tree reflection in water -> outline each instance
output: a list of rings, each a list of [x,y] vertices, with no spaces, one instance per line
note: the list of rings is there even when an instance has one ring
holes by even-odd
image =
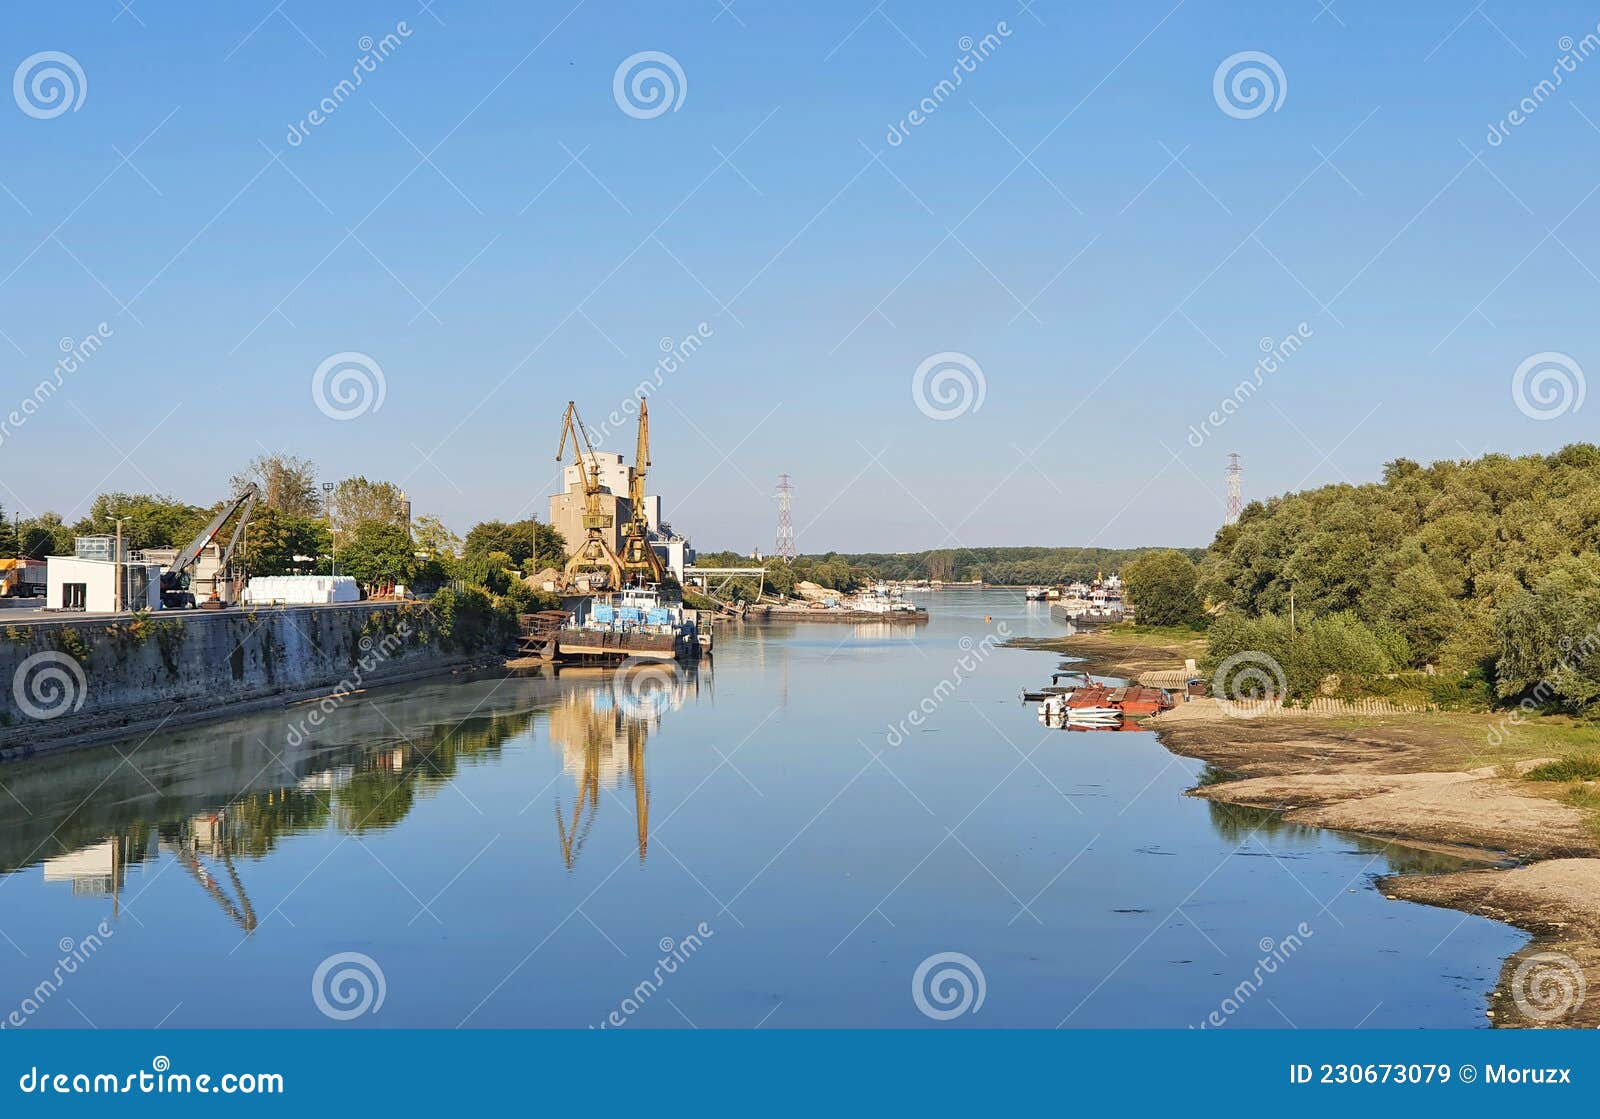
[[[257,927],[257,916],[237,861],[264,859],[282,838],[329,828],[358,837],[392,828],[468,766],[497,761],[509,742],[531,738],[541,717],[578,794],[569,811],[556,804],[558,849],[567,868],[572,870],[598,812],[602,793],[616,788],[625,773],[633,791],[638,858],[647,856],[650,800],[644,765],[645,744],[664,714],[698,693],[698,676],[690,672],[663,702],[644,709],[620,702],[607,674],[566,673],[527,710],[443,722],[403,732],[384,715],[390,734],[364,734],[357,708],[351,708],[353,742],[309,746],[304,754],[272,749],[255,729],[228,723],[144,747],[135,771],[114,747],[33,758],[5,774],[10,787],[32,797],[33,812],[0,810],[0,876],[42,863],[47,881],[68,881],[76,894],[107,897],[118,912],[129,867],[171,857],[233,923],[249,933]],[[329,737],[341,729],[330,721]]]

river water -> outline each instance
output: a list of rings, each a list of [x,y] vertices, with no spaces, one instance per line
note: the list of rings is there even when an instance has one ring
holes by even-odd
[[[1062,631],[1019,591],[947,591],[930,595],[927,626],[801,625],[720,629],[714,661],[691,673],[616,680],[597,673],[442,681],[369,693],[309,729],[300,707],[0,766],[0,1022],[40,1027],[407,1027],[1191,1026],[1343,1028],[1479,1026],[1501,963],[1525,938],[1497,923],[1383,898],[1372,882],[1381,873],[1452,869],[1453,861],[1182,796],[1205,777],[1202,764],[1168,754],[1149,733],[1077,733],[1043,728],[1017,692],[1046,683],[1055,655],[994,646],[997,637]]]

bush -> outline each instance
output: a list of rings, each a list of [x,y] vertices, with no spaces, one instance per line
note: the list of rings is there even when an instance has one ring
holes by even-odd
[[[1527,772],[1526,777],[1531,780],[1542,781],[1579,781],[1600,779],[1600,753],[1589,751],[1580,751],[1568,755],[1556,761],[1546,763]]]
[[[1367,684],[1399,668],[1377,633],[1346,611],[1323,618],[1310,619],[1292,629],[1287,619],[1273,614],[1251,619],[1235,614],[1223,614],[1210,628],[1204,670],[1212,674],[1227,659],[1249,653],[1265,654],[1280,667],[1286,687],[1283,698],[1305,700],[1318,694],[1326,677],[1338,676],[1343,691]]]
[[[437,622],[439,635],[445,646],[466,653],[476,653],[509,646],[514,640],[519,630],[517,612],[508,599],[492,597],[481,589],[470,586],[459,591],[446,587],[435,594],[429,604]]]

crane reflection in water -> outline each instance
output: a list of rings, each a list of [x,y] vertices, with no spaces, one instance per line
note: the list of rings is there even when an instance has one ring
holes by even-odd
[[[638,857],[642,866],[648,850],[650,796],[645,771],[645,744],[666,713],[681,708],[691,694],[698,694],[699,675],[674,662],[628,662],[609,676],[609,687],[567,691],[548,717],[551,744],[560,750],[564,772],[573,778],[578,795],[568,811],[557,797],[555,816],[562,858],[568,870],[572,870],[598,815],[602,790],[612,797],[626,772],[633,795]]]

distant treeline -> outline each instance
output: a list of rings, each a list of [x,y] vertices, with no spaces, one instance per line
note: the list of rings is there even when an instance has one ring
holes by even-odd
[[[1049,584],[1090,580],[1098,574],[1113,575],[1134,559],[1161,549],[1149,548],[1120,549],[1079,547],[983,547],[939,549],[912,553],[833,553],[808,558],[823,561],[838,561],[869,574],[872,578],[890,580],[936,579],[949,582],[962,582],[980,579],[985,583],[1014,585]],[[1182,553],[1197,561],[1204,553],[1204,549],[1189,549]]]
[[[1600,702],[1600,471],[1600,447],[1577,443],[1552,454],[1437,462],[1427,467],[1402,458],[1387,465],[1381,483],[1328,486],[1248,505],[1237,524],[1221,529],[1199,566],[1197,590],[1212,614],[1212,661],[1252,646],[1282,656],[1294,693],[1314,688],[1323,673],[1379,679],[1389,673],[1432,666],[1458,690],[1475,679],[1501,699],[1578,711]],[[1342,652],[1308,648],[1319,631]]]

